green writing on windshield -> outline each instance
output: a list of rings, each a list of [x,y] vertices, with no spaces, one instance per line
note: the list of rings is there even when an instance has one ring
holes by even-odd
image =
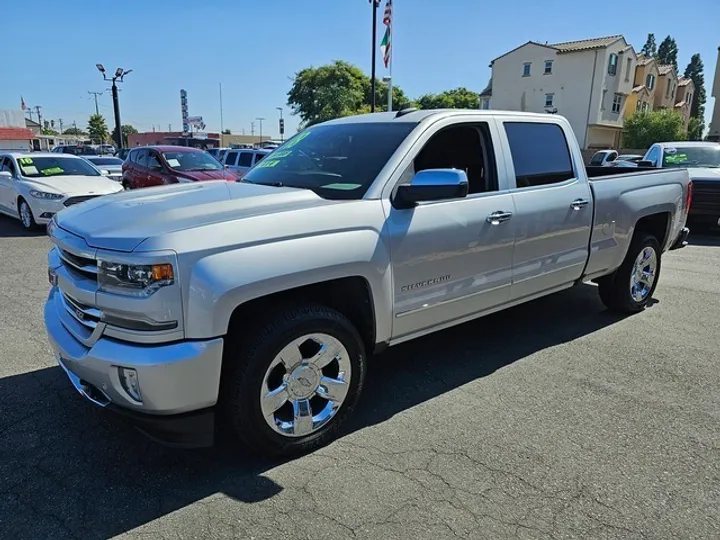
[[[49,175],[54,175],[61,174],[65,171],[62,168],[58,167],[51,167],[53,168],[49,168],[41,170],[41,174],[51,176]]]
[[[687,154],[674,154],[672,155],[666,155],[665,158],[665,162],[670,164],[674,164],[681,163],[687,161]]]
[[[33,162],[32,158],[20,158],[19,160],[20,164],[25,165],[32,165]]]
[[[275,167],[279,162],[280,164],[280,160],[263,160],[263,161],[256,165],[255,168],[270,168]]]
[[[282,151],[277,151],[272,154],[272,158],[275,159],[281,159],[289,156],[294,152],[291,150],[284,150]]]
[[[291,141],[285,145],[285,148],[292,148],[302,140],[309,136],[312,132],[310,131],[306,131],[298,135]]]

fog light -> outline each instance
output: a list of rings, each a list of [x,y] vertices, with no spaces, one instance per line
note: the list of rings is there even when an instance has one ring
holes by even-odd
[[[118,373],[120,382],[124,390],[129,394],[131,398],[138,402],[142,402],[142,398],[140,388],[138,376],[135,369],[118,367]]]

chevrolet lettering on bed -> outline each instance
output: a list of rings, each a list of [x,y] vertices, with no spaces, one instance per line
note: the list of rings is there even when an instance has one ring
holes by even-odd
[[[90,200],[59,212],[48,229],[53,243],[48,259],[51,287],[44,310],[45,326],[57,360],[78,392],[95,405],[124,416],[157,441],[184,447],[213,445],[217,429],[223,429],[265,455],[291,455],[311,451],[340,436],[363,391],[368,356],[403,342],[586,282],[596,282],[601,300],[614,312],[640,313],[652,299],[665,253],[686,245],[692,192],[687,169],[584,167],[581,151],[567,120],[557,115],[478,110],[405,110],[337,119],[308,128],[275,150],[237,182],[209,181],[163,185]]]

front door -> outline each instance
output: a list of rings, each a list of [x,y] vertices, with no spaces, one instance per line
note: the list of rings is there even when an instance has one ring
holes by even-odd
[[[556,122],[518,122],[509,120],[502,122],[501,131],[506,137],[511,156],[512,178],[516,182],[512,194],[515,210],[515,227],[516,235],[514,255],[511,300],[517,300],[533,296],[570,285],[581,277],[589,255],[589,244],[593,215],[592,193],[584,174],[578,174],[578,167],[582,167],[582,162],[573,164],[568,142],[572,134],[568,125],[564,128]]]
[[[148,150],[147,169],[147,181],[146,185],[147,187],[163,185],[164,169],[159,154],[154,150]]]
[[[12,176],[12,178],[8,178],[0,177],[0,209],[5,212],[8,212],[14,215],[17,213],[15,201],[15,196],[16,196],[14,184],[16,181],[14,177],[16,173],[14,165],[11,158],[7,157],[4,158],[0,157],[0,171],[9,172]]]
[[[431,137],[418,154],[401,182],[409,180],[415,172],[426,169],[453,168],[466,171],[471,190],[466,198],[422,203],[412,209],[394,209],[388,201],[386,228],[389,234],[394,280],[394,308],[393,339],[398,339],[482,312],[507,302],[510,296],[512,255],[514,239],[513,198],[507,189],[499,189],[495,152],[491,143],[489,124],[484,123],[470,123],[441,128]],[[497,213],[503,213],[504,217],[491,218]]]

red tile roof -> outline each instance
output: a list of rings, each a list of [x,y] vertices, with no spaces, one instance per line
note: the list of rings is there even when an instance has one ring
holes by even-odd
[[[30,129],[24,128],[4,127],[0,127],[0,140],[30,140],[35,138],[33,133]]]

